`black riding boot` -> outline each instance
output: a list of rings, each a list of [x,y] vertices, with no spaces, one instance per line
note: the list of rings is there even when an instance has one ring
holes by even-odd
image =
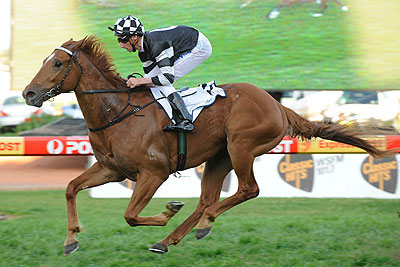
[[[164,131],[182,131],[191,132],[195,129],[192,123],[192,116],[188,111],[183,100],[177,91],[168,96],[168,99],[173,109],[173,115],[175,123],[164,127],[163,128]]]

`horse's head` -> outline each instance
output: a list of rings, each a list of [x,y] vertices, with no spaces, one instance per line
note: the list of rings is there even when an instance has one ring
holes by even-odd
[[[37,74],[23,92],[23,96],[27,104],[38,107],[42,106],[43,102],[61,93],[72,91],[78,87],[82,71],[82,67],[77,57],[77,50],[84,40],[75,42],[71,39],[59,47],[57,47],[52,54],[45,59],[41,68]]]

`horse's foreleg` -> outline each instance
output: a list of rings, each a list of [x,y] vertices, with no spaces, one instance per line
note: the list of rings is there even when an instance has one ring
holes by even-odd
[[[201,183],[201,196],[196,210],[177,228],[172,232],[163,240],[152,246],[151,251],[161,253],[167,253],[169,245],[174,245],[180,242],[187,233],[191,231],[198,223],[205,209],[214,203],[218,202],[225,177],[232,169],[232,165],[228,154],[226,150],[224,150],[211,159],[206,162],[205,168]],[[196,228],[203,227],[205,226],[199,224]],[[196,236],[199,238],[197,231]],[[203,228],[199,230],[202,232]]]
[[[92,187],[104,184],[110,182],[122,181],[124,178],[120,177],[117,173],[103,167],[97,162],[87,170],[69,183],[66,190],[67,213],[68,221],[68,232],[66,240],[64,244],[64,254],[68,255],[72,253],[78,249],[78,242],[76,239],[77,234],[81,231],[78,216],[76,202],[76,196],[79,191]]]
[[[138,216],[139,214],[149,202],[157,190],[166,179],[165,175],[155,175],[150,173],[146,175],[143,170],[138,176],[130,202],[126,210],[125,215],[125,219],[130,226],[141,226],[145,225],[154,226],[162,226],[166,225],[168,221],[172,216],[176,214],[183,205],[183,202],[169,202],[167,205],[167,210],[155,216],[142,217]]]

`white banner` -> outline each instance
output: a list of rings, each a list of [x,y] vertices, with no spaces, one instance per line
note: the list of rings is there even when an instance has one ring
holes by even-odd
[[[281,155],[270,154],[257,157],[254,166],[255,176],[260,189],[259,197],[301,197],[324,198],[382,198],[395,199],[400,198],[400,191],[397,187],[399,176],[398,165],[399,156],[385,159],[375,159],[366,154],[291,154]],[[201,176],[204,165],[180,172],[179,178],[173,175],[159,188],[154,197],[161,198],[182,198],[199,197],[201,188]],[[91,197],[100,198],[127,198],[131,197],[134,182],[126,181],[121,183],[111,183],[90,189],[89,193]],[[238,186],[236,174],[232,171],[225,180],[221,197],[228,197],[236,192]]]

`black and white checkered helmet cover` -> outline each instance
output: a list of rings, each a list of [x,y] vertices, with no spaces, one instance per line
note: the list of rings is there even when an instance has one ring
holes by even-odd
[[[130,15],[128,15],[117,20],[114,25],[114,34],[115,36],[126,35],[143,34],[144,32],[144,28],[142,24],[139,19]]]

